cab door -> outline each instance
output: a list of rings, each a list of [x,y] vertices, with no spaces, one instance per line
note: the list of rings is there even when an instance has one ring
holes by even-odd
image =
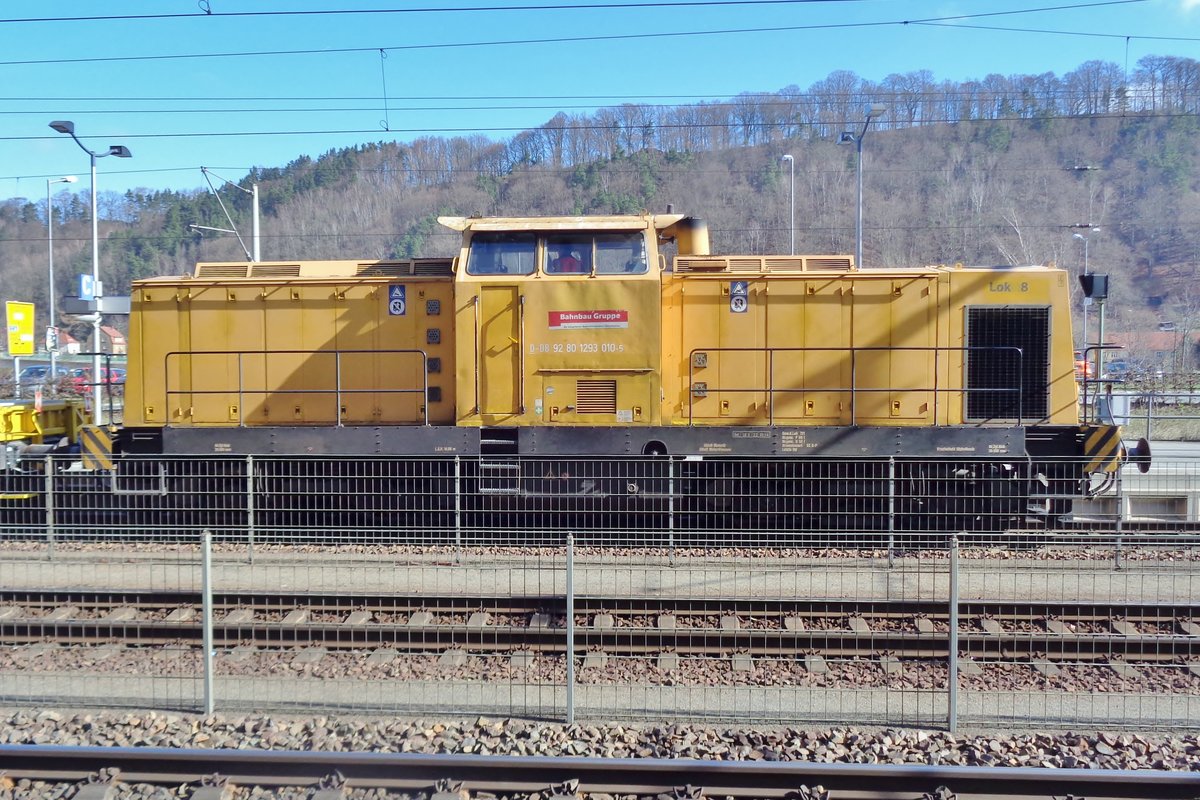
[[[476,359],[478,375],[478,405],[483,424],[494,424],[523,413],[523,372],[521,363],[523,331],[523,298],[517,285],[480,284],[476,312]]]

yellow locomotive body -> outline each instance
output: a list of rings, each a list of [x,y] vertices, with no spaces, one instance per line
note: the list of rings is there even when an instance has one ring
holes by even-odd
[[[677,424],[729,425],[934,426],[1037,424],[1071,425],[1078,422],[1065,272],[1045,267],[998,269],[945,268],[856,270],[846,257],[741,257],[680,258],[663,283],[665,417]]]
[[[430,259],[412,262],[334,262],[199,264],[194,276],[142,280],[134,286],[130,367],[126,388],[125,421],[126,428],[409,425],[453,423],[453,391],[442,391],[454,370],[453,287],[449,260]],[[401,285],[405,296],[388,297]]]
[[[557,452],[567,440],[553,431],[613,428],[645,431],[622,442],[613,452],[738,452],[731,439],[679,431],[745,427],[943,430],[1078,425],[1066,273],[1049,267],[860,269],[846,256],[710,256],[703,224],[682,215],[534,218],[443,218],[442,222],[464,234],[458,258],[397,262],[201,263],[191,277],[142,280],[134,286],[125,427],[145,432],[208,428],[454,428],[433,452],[470,453],[485,436],[464,434],[471,429],[543,430],[542,443]],[[180,441],[207,451],[240,450],[225,433],[202,439],[193,433]],[[777,438],[770,452],[820,451],[809,434]],[[677,240],[681,252],[669,263],[659,246]],[[1006,439],[972,452],[1009,452]],[[406,451],[402,434],[385,450]],[[593,434],[585,451],[604,451]],[[339,450],[331,437],[320,452]]]
[[[159,494],[186,512],[197,489],[212,499],[237,490],[251,473],[268,496],[253,507],[284,526],[321,518],[334,527],[348,514],[406,502],[421,525],[447,525],[469,511],[485,526],[498,525],[497,509],[522,512],[503,524],[523,525],[539,513],[571,513],[574,526],[604,526],[609,510],[684,516],[692,527],[760,525],[778,530],[997,530],[1030,515],[1056,520],[1095,484],[1093,473],[1114,473],[1124,456],[1117,426],[1079,422],[1066,272],[1050,267],[862,269],[848,256],[712,255],[703,222],[676,213],[632,216],[441,218],[463,237],[457,257],[440,259],[199,264],[193,274],[134,283],[124,425],[113,437],[115,469],[126,472],[123,495]],[[398,456],[416,478],[380,476],[366,489],[359,478],[361,460]],[[37,475],[19,472],[10,495],[29,496]]]

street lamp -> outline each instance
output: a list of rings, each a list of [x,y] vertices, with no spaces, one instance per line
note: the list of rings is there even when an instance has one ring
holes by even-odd
[[[862,268],[863,220],[863,140],[871,121],[886,112],[887,107],[880,104],[871,104],[866,110],[866,116],[863,127],[856,135],[854,131],[843,131],[839,137],[838,144],[856,144],[857,185],[856,241],[855,260],[856,268]]]
[[[51,191],[51,185],[63,183],[74,183],[78,180],[76,176],[66,176],[54,179],[47,179],[47,212],[48,242],[49,294],[49,324],[47,328],[47,343],[50,359],[50,379],[52,383],[57,381],[57,367],[58,335],[55,308],[55,296],[56,292],[54,274],[53,249],[53,209]]]
[[[794,157],[790,154],[786,154],[780,157],[780,162],[786,162],[789,167],[789,237],[790,245],[789,254],[795,255],[795,215],[794,192]]]
[[[50,122],[50,127],[57,132],[68,134],[82,150],[90,156],[91,178],[92,254],[92,279],[97,305],[97,312],[92,316],[93,336],[93,365],[92,369],[93,391],[93,421],[96,426],[103,424],[102,403],[102,383],[100,351],[101,345],[101,315],[99,311],[99,299],[103,296],[102,287],[99,277],[96,159],[110,155],[127,159],[132,155],[129,149],[122,145],[110,145],[107,152],[97,153],[86,147],[76,136],[73,122],[68,120],[58,120]]]

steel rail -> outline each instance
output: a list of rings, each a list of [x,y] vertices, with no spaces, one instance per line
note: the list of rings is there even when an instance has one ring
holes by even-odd
[[[654,628],[576,630],[575,650],[594,650],[610,655],[643,656],[669,651],[684,655],[724,656],[736,652],[785,658],[814,653],[837,657],[869,655],[884,652],[901,658],[942,659],[948,655],[947,633],[827,630],[805,631]],[[213,645],[223,649],[249,644],[266,649],[318,646],[333,650],[357,651],[386,646],[414,653],[439,653],[449,648],[482,653],[508,653],[519,649],[559,655],[566,651],[566,629],[502,625],[471,627],[464,625],[322,624],[238,623],[213,625]],[[1200,642],[1196,637],[1110,634],[999,634],[959,631],[960,652],[993,661],[1018,662],[1032,658],[1055,662],[1102,662],[1118,656],[1130,663],[1166,662],[1200,658]],[[202,629],[199,623],[60,621],[44,623],[6,622],[0,626],[0,644],[15,645],[52,641],[60,644],[85,645],[117,641],[136,646],[199,645]]]
[[[617,655],[646,655],[668,650],[686,655],[723,655],[737,651],[762,656],[792,657],[813,652],[839,657],[884,652],[904,658],[943,658],[949,654],[947,630],[843,627],[840,621],[855,618],[885,622],[944,619],[946,613],[930,602],[766,601],[660,600],[631,611],[622,607],[608,626],[588,625],[588,616],[625,603],[615,598],[582,598],[576,647]],[[523,650],[561,654],[566,648],[559,597],[491,598],[430,597],[406,598],[378,596],[376,612],[396,615],[434,607],[441,613],[486,610],[517,617],[542,613],[538,624],[419,621],[372,621],[353,624],[334,619],[297,621],[222,618],[213,625],[214,643],[222,649],[248,643],[271,648],[319,645],[331,649],[357,650],[385,645],[425,653],[457,648],[487,653]],[[201,633],[198,608],[189,617],[167,620],[81,617],[82,594],[54,592],[39,596],[36,592],[5,592],[8,606],[0,606],[0,644],[17,645],[51,639],[68,645],[118,640],[135,646],[197,644]],[[1200,638],[1189,633],[1171,634],[1115,630],[1083,632],[995,629],[958,631],[959,649],[967,654],[995,660],[1102,661],[1117,655],[1129,660],[1158,662],[1200,658]],[[1056,603],[1045,606],[1021,603],[1015,615],[1002,603],[960,603],[960,616],[1023,624],[1035,619],[1115,622],[1116,618],[1101,605]],[[237,593],[220,597],[222,616],[235,609],[278,612],[304,609],[319,615],[371,607],[361,596],[288,595]],[[1120,606],[1124,619],[1149,619],[1169,629],[1200,614],[1194,605]],[[191,593],[117,593],[100,601],[106,607],[182,607],[177,601]],[[51,606],[73,602],[71,615],[49,618],[30,614],[21,604]],[[718,618],[732,611],[738,621],[734,626],[692,624],[688,615]],[[741,627],[739,617],[748,607],[755,612],[752,620],[769,617],[779,627]],[[635,625],[615,626],[615,619],[632,615],[652,619]],[[788,612],[798,614],[799,625],[787,626]],[[313,599],[333,602],[333,608],[312,605]],[[679,615],[668,625],[659,615]]]
[[[687,759],[616,759],[608,758],[328,752],[0,745],[0,769],[12,778],[45,781],[81,780],[101,770],[119,770],[120,782],[178,786],[218,774],[237,787],[313,786],[329,775],[342,775],[348,788],[429,789],[441,781],[461,782],[470,793],[514,794],[540,792],[568,781],[579,781],[576,792],[627,795],[675,794],[679,786],[697,787],[704,796],[775,800],[795,795],[801,787],[822,787],[839,800],[906,798],[937,795],[942,787],[961,798],[1046,798],[1072,795],[1097,800],[1190,800],[1200,795],[1200,773],[1189,772],[901,765],[820,764],[805,762],[702,761]]]
[[[948,617],[945,601],[897,599],[811,599],[620,596],[576,595],[575,606],[578,614],[612,613],[621,616],[671,614],[679,616],[745,615],[754,618],[781,618],[798,615],[807,618],[844,618],[850,616],[883,620],[909,620],[919,616],[944,622]],[[365,610],[386,613],[411,613],[417,611],[448,613],[484,610],[501,614],[553,613],[566,607],[562,594],[530,595],[506,595],[291,592],[230,591],[213,593],[214,610],[248,609],[264,612],[286,612],[300,608],[325,613]],[[988,600],[961,600],[959,616],[966,619],[984,617],[1013,622],[1031,622],[1053,617],[1066,622],[1103,622],[1117,619],[1166,625],[1181,619],[1200,618],[1200,603],[1095,602],[1062,600]],[[0,607],[32,607],[84,606],[104,610],[122,607],[165,609],[200,605],[201,592],[186,590],[0,589]]]

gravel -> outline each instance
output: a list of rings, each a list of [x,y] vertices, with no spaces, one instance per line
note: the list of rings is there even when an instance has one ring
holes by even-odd
[[[754,657],[751,671],[730,670],[732,650],[723,657],[680,657],[676,669],[662,669],[656,657],[608,657],[603,666],[583,668],[581,659],[577,659],[577,681],[582,685],[686,686],[697,687],[760,686],[862,689],[875,688],[939,690],[947,684],[947,669],[944,660],[900,659],[901,672],[888,673],[877,658],[825,658],[826,672],[808,672],[800,659]],[[463,664],[441,664],[437,654],[406,654],[382,663],[370,663],[371,650],[330,651],[315,662],[296,658],[304,649],[250,651],[234,659],[222,653],[215,662],[217,676],[270,676],[299,681],[413,681],[563,685],[566,679],[565,660],[557,656],[534,656],[526,666],[515,666],[508,655],[467,655]],[[1055,675],[1044,675],[1028,663],[976,661],[980,673],[960,675],[960,686],[969,691],[1200,695],[1200,677],[1184,663],[1132,663],[1140,677],[1125,677],[1106,664],[1055,662],[1059,669]],[[201,671],[200,651],[181,642],[174,647],[144,648],[69,646],[31,646],[0,649],[0,673],[153,676],[193,677]]]
[[[29,710],[0,715],[0,744],[139,746],[187,748],[255,748],[275,750],[459,753],[514,755],[688,758],[712,760],[781,761],[1111,769],[1200,770],[1200,739],[1195,735],[1116,734],[1111,732],[959,735],[921,730],[836,728],[816,730],[792,728],[732,728],[683,725],[567,724],[481,718],[468,721],[398,720],[392,718],[189,715],[156,713],[81,713]]]
[[[905,729],[723,728],[685,725],[565,724],[481,718],[468,721],[403,720],[363,717],[206,716],[155,713],[86,713],[28,710],[0,715],[0,744],[324,751],[392,752],[627,758],[686,758],[703,760],[925,765],[1200,771],[1200,739],[1195,735],[1118,734],[1110,732],[964,735]],[[66,799],[78,792],[78,784],[9,781],[0,776],[0,800]],[[119,783],[118,797],[134,800],[161,800],[190,797],[193,788]],[[311,790],[243,788],[239,798],[311,798]],[[408,795],[376,789],[356,789],[345,795],[356,800],[409,799]],[[605,796],[602,800],[635,800]]]
[[[335,543],[329,542],[297,542],[275,543],[260,541],[254,543],[255,558],[282,558],[318,555],[345,559],[385,557],[396,560],[412,559],[416,563],[435,561],[447,564],[493,558],[561,560],[564,547],[499,544],[475,545],[459,548],[450,545],[370,542]],[[650,562],[696,559],[709,564],[773,559],[800,560],[886,561],[890,555],[886,548],[831,546],[794,547],[760,546],[724,547],[677,547],[629,546],[615,540],[611,545],[576,544],[574,553],[578,563],[639,560]],[[994,546],[960,546],[959,557],[963,560],[1112,562],[1117,554],[1111,533],[1091,539],[1083,535],[1069,544],[1038,542],[1055,536],[1044,532],[1027,542],[1015,536],[1010,541]],[[58,555],[108,553],[117,561],[129,556],[196,556],[200,547],[194,540],[181,542],[165,536],[160,539],[135,538],[114,540],[56,540],[53,551]],[[1194,563],[1200,561],[1200,547],[1191,536],[1175,542],[1170,535],[1140,541],[1137,535],[1125,535],[1119,552],[1122,562]],[[924,561],[947,560],[946,537],[936,537],[934,548],[909,549],[899,546],[891,553],[894,558],[919,558]],[[44,539],[8,539],[0,544],[0,552],[40,554],[47,549]],[[246,541],[218,541],[213,544],[214,554],[243,555],[248,551]]]

